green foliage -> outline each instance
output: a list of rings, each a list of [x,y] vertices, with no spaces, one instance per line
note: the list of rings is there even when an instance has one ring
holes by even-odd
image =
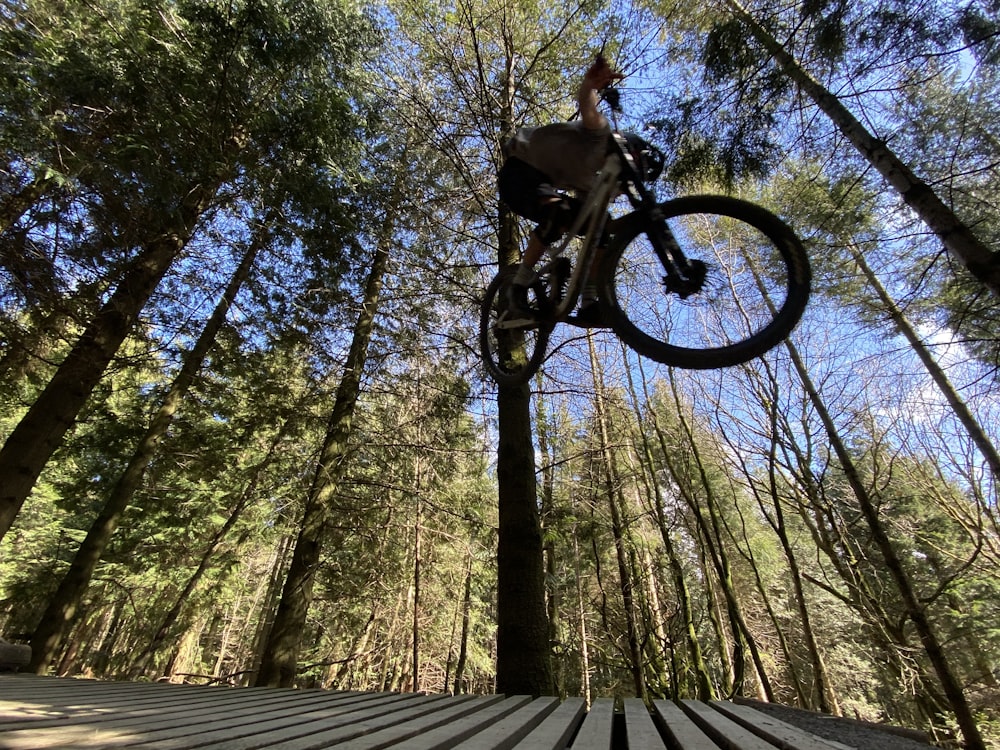
[[[995,162],[1000,155],[997,127],[997,93],[1000,88],[996,70],[982,65],[976,75],[970,77],[960,70],[931,68],[935,74],[919,91],[912,91],[898,103],[899,115],[911,124],[900,136],[901,145],[909,152],[924,155],[922,169],[932,181],[942,186],[956,212],[992,247],[1000,240],[1000,215],[992,196],[1000,184]],[[999,321],[993,297],[964,269],[937,254],[935,245],[925,251],[930,260],[914,262],[907,277],[925,299],[921,305],[921,318],[945,324],[965,342],[972,354],[995,371],[1000,363],[1000,350],[995,333]]]
[[[51,1],[16,9],[0,33],[1,197],[6,205],[35,185],[43,190],[0,236],[4,370],[0,425],[8,433],[134,252],[143,230],[172,206],[176,188],[225,167],[217,201],[36,488],[0,550],[0,629],[5,636],[29,632],[247,244],[261,242],[260,258],[156,455],[79,608],[61,667],[71,673],[136,678],[136,660],[175,603],[179,616],[138,677],[240,674],[255,668],[312,481],[373,249],[387,238],[393,255],[348,447],[345,481],[334,498],[302,644],[298,684],[350,689],[495,690],[497,482],[494,394],[475,356],[476,304],[496,258],[495,157],[505,129],[571,116],[575,81],[607,30],[609,55],[621,60],[671,60],[631,73],[625,89],[655,71],[657,140],[673,144],[673,176],[684,188],[723,183],[782,214],[806,240],[818,280],[810,311],[791,339],[835,425],[850,439],[881,519],[986,728],[996,721],[993,677],[1000,654],[997,521],[984,468],[928,389],[850,260],[858,249],[919,322],[948,321],[984,364],[993,363],[995,310],[968,287],[930,274],[925,240],[807,109],[741,26],[706,7],[672,8],[663,28],[630,38],[645,14],[614,16],[587,4],[574,17],[537,3],[503,7],[399,3],[376,14],[335,2],[107,2],[87,7]],[[611,334],[593,333],[603,389],[597,397],[582,338],[561,338],[536,386],[539,479],[554,657],[562,693],[620,696],[634,691],[629,617],[638,632],[641,677],[652,696],[695,697],[704,676],[717,693],[757,694],[766,678],[777,700],[817,708],[817,654],[844,712],[920,725],[940,705],[934,677],[805,387],[784,348],[741,369],[687,376],[623,355]],[[921,155],[932,179],[989,238],[993,232],[995,90],[988,5],[966,5],[961,27],[979,64],[966,81],[895,57],[935,50],[957,27],[932,35],[938,9],[885,3],[874,8],[820,1],[753,9],[817,71],[863,89],[878,58],[901,88],[867,113],[905,153]],[[996,400],[972,387],[982,372],[956,361],[970,403],[989,430]],[[804,592],[802,603],[791,586],[794,559]],[[32,354],[30,367],[5,359],[18,350]],[[859,24],[869,10],[882,28]]]

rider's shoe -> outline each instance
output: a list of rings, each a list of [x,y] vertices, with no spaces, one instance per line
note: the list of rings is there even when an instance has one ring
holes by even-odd
[[[588,328],[606,328],[611,325],[605,320],[599,304],[597,300],[584,301],[571,322],[578,326]]]
[[[528,287],[523,285],[512,282],[507,288],[506,303],[507,301],[507,310],[511,319],[535,319],[535,312],[532,310],[528,301]]]

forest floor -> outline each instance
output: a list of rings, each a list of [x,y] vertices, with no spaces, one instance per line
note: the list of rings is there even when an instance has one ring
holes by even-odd
[[[773,717],[823,738],[862,750],[925,750],[935,747],[926,733],[905,728],[880,725],[844,717],[837,717],[798,708],[743,699],[738,701]]]

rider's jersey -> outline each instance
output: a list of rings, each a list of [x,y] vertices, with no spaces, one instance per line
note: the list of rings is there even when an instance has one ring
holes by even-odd
[[[549,124],[544,126],[520,128],[504,149],[508,156],[514,156],[536,168],[549,177],[552,185],[556,188],[586,192],[592,187],[595,175],[603,166],[607,153],[608,138],[611,132],[610,123],[599,129],[587,129],[580,120],[570,122]]]

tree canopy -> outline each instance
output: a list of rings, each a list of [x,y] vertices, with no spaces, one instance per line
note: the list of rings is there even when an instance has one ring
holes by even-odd
[[[997,12],[989,2],[821,2],[596,3],[295,0],[46,0],[0,4],[0,637],[32,643],[35,671],[116,679],[216,680],[357,690],[496,691],[658,698],[746,696],[918,727],[978,748],[999,740],[1000,592],[998,254]],[[503,142],[520,126],[573,119],[577,81],[599,50],[624,72],[622,127],[640,132],[670,156],[659,197],[718,191],[755,201],[786,219],[808,246],[816,284],[806,315],[789,340],[758,360],[723,371],[670,370],[635,355],[608,330],[555,329],[541,373],[525,388],[497,389],[478,360],[479,300],[497,268],[515,261],[530,227],[498,202],[495,186]]]

